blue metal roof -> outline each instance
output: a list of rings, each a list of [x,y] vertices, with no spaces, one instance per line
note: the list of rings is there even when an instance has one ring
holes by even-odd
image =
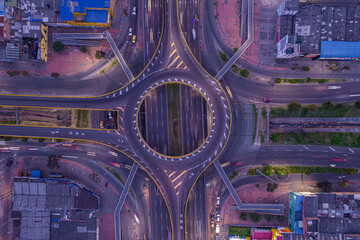
[[[80,13],[85,13],[85,9],[88,8],[110,8],[110,0],[61,0],[60,6],[61,20],[64,21],[74,21],[73,12]],[[91,19],[100,19],[100,22],[104,22],[104,13],[101,11],[91,12]],[[99,16],[93,16],[96,15],[98,12]],[[88,11],[87,9],[87,15],[88,13],[89,9]],[[106,15],[106,20],[107,18],[107,13]]]
[[[333,41],[321,41],[321,53],[320,58],[360,58],[360,42],[353,42]]]
[[[93,22],[102,23],[106,23],[108,18],[108,11],[106,10],[97,10],[93,9],[89,10],[89,8],[86,12],[85,22]]]

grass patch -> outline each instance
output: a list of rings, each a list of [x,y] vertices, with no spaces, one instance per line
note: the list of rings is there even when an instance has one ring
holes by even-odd
[[[105,169],[107,170],[122,183],[123,186],[125,186],[126,182],[118,172],[111,168],[106,166]],[[129,191],[132,197],[135,198],[134,194],[131,188],[130,189]]]
[[[313,79],[309,77],[305,79],[294,79],[296,78],[287,79],[277,78],[275,82],[278,84],[282,83],[289,84],[294,84],[319,83],[326,83],[330,82],[334,83],[339,82],[344,82],[347,80],[343,79]]]
[[[274,107],[270,108],[270,117],[275,118],[300,117],[308,117],[306,118],[315,117],[325,118],[348,117],[360,117],[360,108],[354,103],[340,103],[334,104],[330,104],[324,104],[320,106],[313,104],[302,106],[298,109],[292,111],[287,108],[283,107]]]
[[[240,227],[230,226],[229,229],[229,235],[239,236],[246,237],[250,237],[250,235],[251,229],[246,227]]]
[[[255,104],[252,104],[253,109],[255,117],[255,126],[254,131],[253,138],[252,142],[254,143],[256,134],[257,124],[257,120],[258,112],[257,108]]]
[[[178,156],[182,155],[182,151],[181,130],[181,125],[180,102],[180,85],[178,84],[167,84],[167,92],[168,110],[169,132],[169,142],[170,146],[169,147],[170,151],[169,155],[174,156]]]
[[[81,128],[89,128],[89,110],[77,109],[79,110],[75,110],[77,111],[77,115],[75,116],[77,116],[76,127]]]
[[[223,61],[225,63],[227,63],[229,59],[228,59],[227,55],[222,52],[219,50],[218,49],[218,53],[220,57]]]
[[[228,176],[229,180],[233,180],[238,174],[238,172],[236,171],[234,171]]]
[[[3,124],[16,124],[16,120],[0,120],[0,123]],[[19,123],[20,125],[20,120]]]
[[[320,132],[318,133],[274,133],[270,135],[270,140],[275,144],[301,144],[322,145],[327,145],[347,147],[351,147],[360,148],[360,133],[346,133]]]
[[[259,168],[265,175],[270,176],[276,174],[281,177],[285,177],[288,174],[301,174],[303,173],[309,175],[312,173],[326,173],[341,174],[345,174],[352,175],[359,171],[355,168],[347,168],[327,167],[313,166],[309,167],[299,166],[268,166],[266,167]],[[249,172],[255,172],[255,168],[251,168],[253,169],[249,169]],[[250,175],[252,174],[247,174]]]
[[[107,72],[118,63],[118,60],[116,59],[114,59],[108,66],[104,68],[99,71],[98,75],[103,74]]]

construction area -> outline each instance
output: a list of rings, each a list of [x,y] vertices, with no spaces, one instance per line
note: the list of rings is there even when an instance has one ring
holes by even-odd
[[[118,113],[117,111],[105,111],[101,110],[79,109],[44,108],[32,107],[20,107],[0,106],[0,124],[4,124],[39,127],[52,127],[56,128],[63,127],[75,128],[114,129],[118,129],[118,123],[117,119]]]

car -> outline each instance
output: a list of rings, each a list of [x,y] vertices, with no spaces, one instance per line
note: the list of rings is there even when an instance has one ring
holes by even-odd
[[[113,118],[111,112],[109,111],[108,113],[109,119],[112,119]]]
[[[214,213],[210,213],[210,219],[214,219]]]
[[[7,161],[7,166],[9,166],[9,168],[12,164],[14,160],[15,159],[11,158]]]
[[[136,7],[133,7],[132,15],[135,16],[136,16]]]
[[[110,164],[119,168],[121,167],[121,165],[117,163],[113,162],[110,162]]]
[[[132,28],[129,28],[129,36],[132,36]]]
[[[220,214],[218,213],[216,217],[216,222],[220,222]]]
[[[214,228],[214,221],[212,219],[210,222],[211,227]]]
[[[344,160],[345,159],[335,158],[331,158],[331,161],[338,162],[343,162]]]
[[[132,43],[136,43],[136,35],[133,35],[132,39]]]
[[[337,89],[341,89],[341,86],[328,86],[328,89],[332,89],[330,90]]]
[[[330,167],[336,167],[336,165],[334,164],[330,164]]]
[[[266,102],[271,102],[273,100],[270,98],[263,98],[263,101]]]
[[[100,121],[100,128],[104,128],[104,121]]]
[[[118,155],[118,154],[112,151],[108,151],[109,154],[114,156],[117,157]]]
[[[216,204],[218,207],[220,203],[220,197],[217,197]]]

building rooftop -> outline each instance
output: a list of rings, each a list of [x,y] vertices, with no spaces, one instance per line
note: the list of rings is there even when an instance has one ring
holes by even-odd
[[[320,58],[359,58],[360,56],[360,42],[349,42],[329,41],[321,41],[321,53]]]
[[[110,7],[110,0],[90,0],[92,1],[84,0],[62,0],[60,5],[61,19],[63,21],[75,21],[75,17],[74,13],[80,13],[85,15],[85,22],[100,22],[102,23],[107,22],[108,15],[108,11],[107,11]]]
[[[318,201],[318,196],[314,195],[304,196],[304,217],[307,218],[313,218],[317,217]]]
[[[12,212],[14,239],[28,240],[29,239],[44,239],[67,240],[96,239],[97,212],[99,208],[99,198],[89,191],[74,184],[57,180],[34,178],[14,178],[12,201]]]

